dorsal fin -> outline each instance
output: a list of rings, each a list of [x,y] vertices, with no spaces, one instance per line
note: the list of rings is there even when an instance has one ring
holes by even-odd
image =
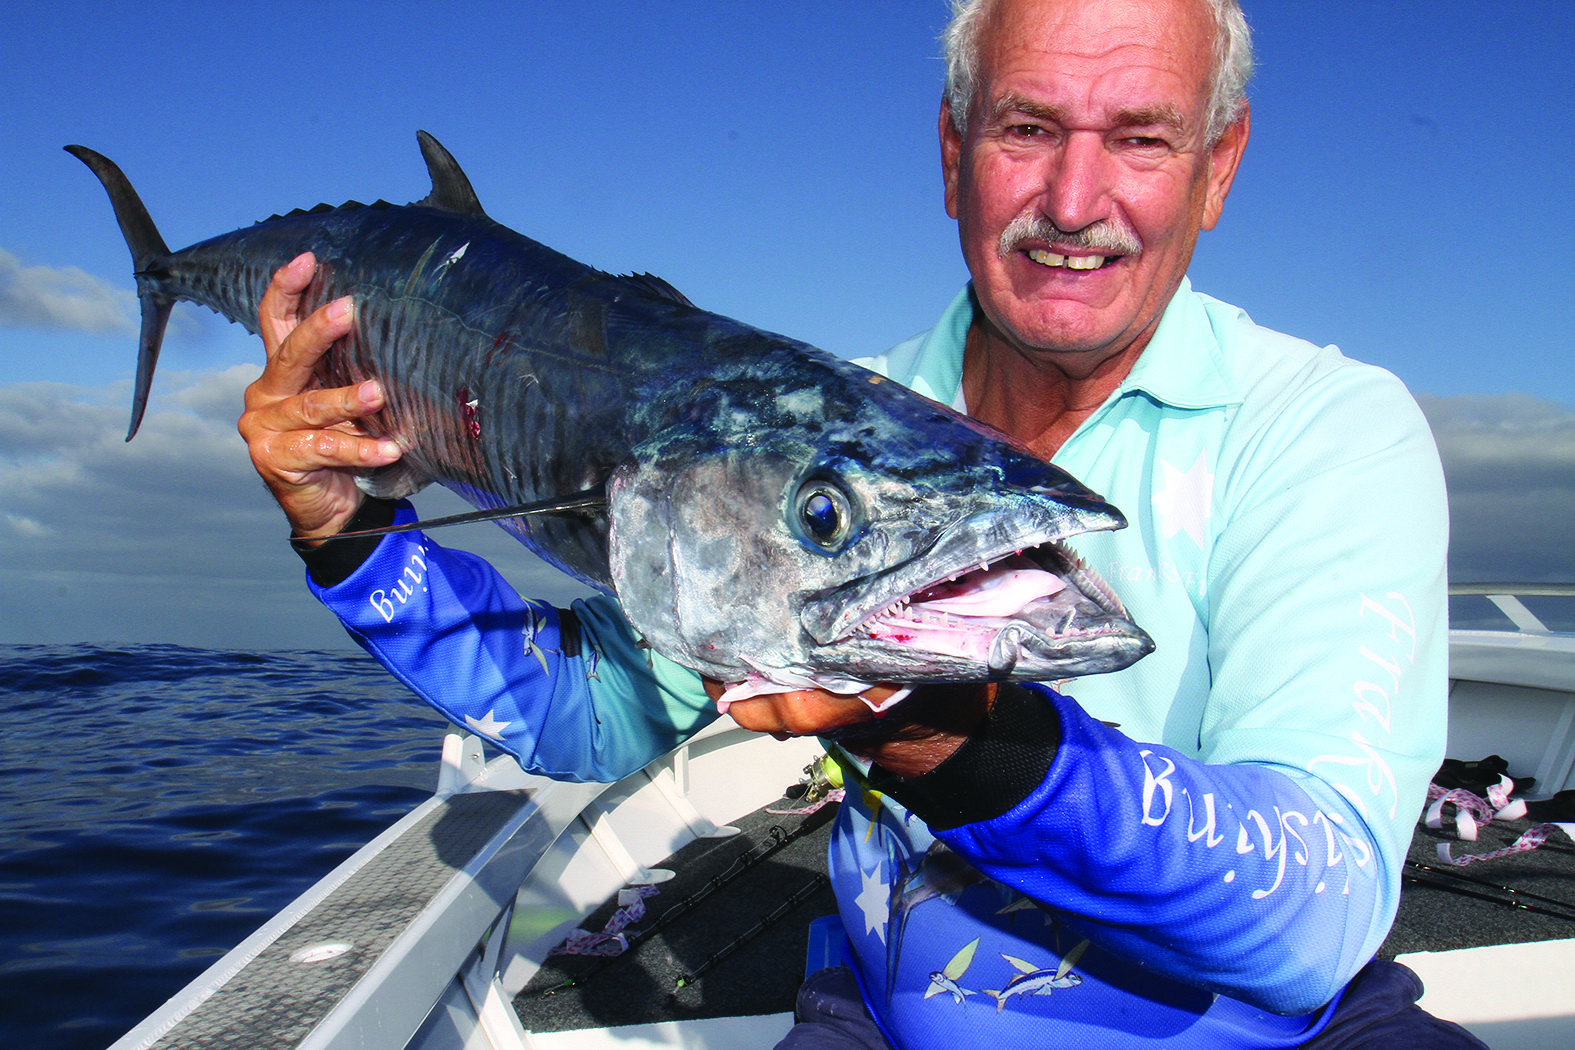
[[[338,211],[352,211],[364,208],[369,208],[375,210],[381,210],[393,207],[389,202],[380,199],[371,205],[367,205],[355,200],[350,200],[336,206],[325,203],[320,203],[309,209],[298,208],[286,213],[272,215],[261,222],[269,222],[284,218]]]
[[[451,154],[429,133],[418,129],[417,138],[432,180],[432,192],[416,204],[464,214],[486,215],[469,181]]]
[[[698,309],[686,296],[661,277],[648,273],[622,275],[619,279],[634,286],[644,294],[692,308]]]

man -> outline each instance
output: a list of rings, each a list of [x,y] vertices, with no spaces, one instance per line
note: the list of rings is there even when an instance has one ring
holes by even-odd
[[[947,211],[956,218],[972,281],[933,329],[869,364],[1010,433],[1108,497],[1132,519],[1128,530],[1080,537],[1079,550],[1156,638],[1157,652],[1123,672],[1047,687],[921,688],[877,724],[860,701],[812,691],[754,697],[728,710],[742,726],[780,734],[835,734],[845,769],[871,791],[848,793],[832,840],[830,867],[855,963],[811,978],[788,1046],[1064,1045],[1125,1046],[1477,1046],[1468,1035],[1415,1009],[1415,978],[1392,964],[1366,965],[1392,922],[1406,842],[1443,744],[1445,508],[1438,460],[1422,415],[1392,376],[1254,325],[1241,311],[1192,292],[1185,275],[1197,235],[1217,222],[1249,135],[1247,31],[1233,0],[969,0],[947,30],[949,77],[939,123]],[[510,723],[494,737],[536,772],[606,779],[642,765],[711,718],[693,674],[639,654],[611,602],[578,603],[571,614],[529,606],[485,565],[416,537],[308,549],[313,588],[365,646],[449,716]],[[303,546],[355,524],[383,523],[409,510],[359,498],[347,472],[395,460],[397,447],[354,434],[353,422],[381,406],[377,387],[310,391],[311,362],[350,327],[351,304],[333,304],[297,323],[296,304],[313,268],[306,257],[280,271],[261,310],[269,366],[249,392],[241,429]],[[431,586],[397,610],[366,595],[417,557]],[[546,670],[517,653],[527,615],[554,661]],[[951,852],[968,863],[943,896],[924,877]],[[576,654],[595,649],[598,681],[586,682]]]

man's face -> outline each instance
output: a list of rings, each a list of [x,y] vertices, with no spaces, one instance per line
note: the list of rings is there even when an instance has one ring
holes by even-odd
[[[1023,352],[1050,351],[1069,374],[1086,375],[1106,360],[1144,345],[1186,270],[1198,232],[1216,223],[1247,135],[1245,118],[1211,149],[1205,139],[1210,74],[1211,20],[1200,0],[1000,0],[982,31],[977,91],[965,138],[960,138],[943,107],[941,130],[947,211],[959,221],[962,246],[985,314],[996,331]]]

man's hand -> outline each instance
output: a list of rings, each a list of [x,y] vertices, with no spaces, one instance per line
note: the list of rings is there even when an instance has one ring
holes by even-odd
[[[334,389],[316,388],[313,371],[322,355],[354,326],[353,305],[349,296],[327,304],[303,319],[299,315],[303,294],[313,279],[317,262],[308,252],[277,270],[259,306],[259,325],[268,360],[260,377],[248,387],[238,429],[246,441],[255,468],[284,511],[296,537],[311,539],[333,535],[342,529],[361,504],[362,494],[355,484],[356,474],[395,462],[402,452],[395,441],[367,436],[357,422],[383,408],[384,394],[375,381]]]
[[[925,774],[953,753],[984,718],[994,701],[995,684],[979,684],[918,686],[912,694],[879,717],[858,697],[817,690],[803,690],[754,696],[731,704],[727,711],[742,728],[769,733],[781,740],[793,736],[819,735],[833,738],[848,751],[866,758],[899,777],[910,778]],[[877,685],[865,691],[877,703],[894,692],[897,686]],[[705,678],[705,689],[714,701],[722,695],[724,685]]]

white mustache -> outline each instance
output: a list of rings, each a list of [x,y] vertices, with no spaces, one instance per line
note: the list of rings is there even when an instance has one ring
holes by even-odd
[[[1037,213],[1028,212],[1015,217],[1002,232],[998,244],[999,255],[1004,258],[1016,252],[1023,242],[1033,240],[1064,247],[1103,252],[1112,255],[1134,255],[1141,252],[1142,244],[1135,232],[1121,223],[1111,220],[1099,220],[1079,229],[1070,231],[1064,230],[1051,220]]]

